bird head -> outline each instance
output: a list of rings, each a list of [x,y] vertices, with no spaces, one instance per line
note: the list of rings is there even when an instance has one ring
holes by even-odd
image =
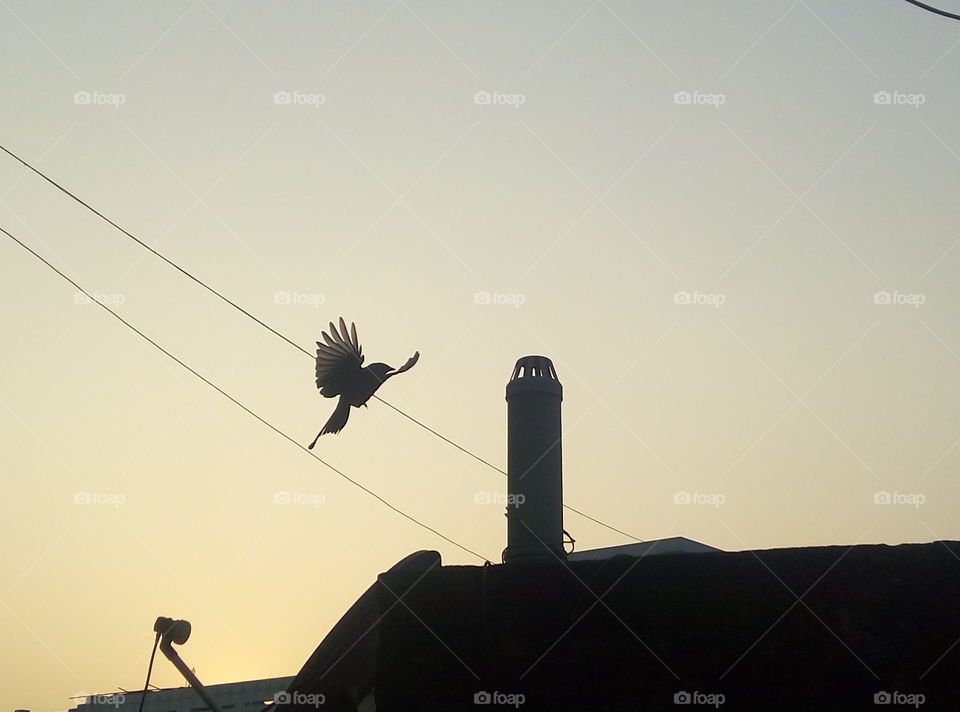
[[[413,367],[417,362],[419,358],[419,350],[414,355],[405,362],[404,365],[398,368],[394,368],[382,362],[374,363],[367,367],[367,370],[373,374],[377,379],[381,383],[392,376],[397,375],[406,371]]]
[[[406,371],[413,367],[417,362],[419,358],[419,350],[414,355],[405,362],[404,365],[398,368],[393,368],[387,364],[378,362],[366,367],[381,383],[392,376],[397,375]]]
[[[366,370],[370,372],[381,383],[392,375],[394,370],[390,365],[381,362],[377,362],[369,365]]]

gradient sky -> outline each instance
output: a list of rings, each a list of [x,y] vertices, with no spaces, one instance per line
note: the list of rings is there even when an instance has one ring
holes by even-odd
[[[506,461],[504,386],[517,357],[536,352],[552,357],[564,386],[565,501],[643,540],[681,535],[725,549],[960,539],[959,447],[960,157],[960,24],[899,2],[423,2],[48,2],[0,0],[0,87],[5,105],[0,142],[305,348],[340,314],[356,322],[367,359],[398,365],[418,348],[421,362],[378,394],[499,467]],[[233,405],[92,304],[77,303],[76,290],[4,236],[0,236],[3,348],[0,352],[0,426],[4,491],[0,503],[0,670],[0,709],[63,710],[73,694],[142,687],[156,615],[189,618],[195,631],[182,656],[209,683],[293,674],[375,575],[416,549],[438,549],[447,565],[482,562],[388,510]],[[5,155],[0,157],[0,223],[193,367],[300,442],[308,444],[334,406],[315,392],[309,358],[234,311]],[[407,512],[495,562],[506,542],[500,507],[475,503],[476,492],[503,492],[504,478],[375,401],[315,452]],[[564,523],[582,549],[624,543],[629,539],[568,512]],[[152,680],[162,687],[183,682],[162,658]],[[675,503],[683,492],[722,496],[722,505]],[[277,492],[299,493],[316,504],[274,504]],[[496,293],[503,304],[476,304],[476,292]]]

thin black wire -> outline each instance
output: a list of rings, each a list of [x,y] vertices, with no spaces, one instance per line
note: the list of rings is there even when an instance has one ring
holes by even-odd
[[[411,420],[451,445],[503,475],[509,477],[508,473],[502,469],[468,450],[399,409],[388,402],[384,401],[378,397],[374,396],[378,400],[405,417]],[[578,515],[610,530],[639,542],[645,541],[631,534],[621,530],[598,519],[568,504],[563,504],[564,508]]]
[[[374,395],[374,398],[395,411],[464,453],[505,476],[507,476],[506,472],[490,462],[468,450],[400,409],[392,404],[384,400],[378,396]]]
[[[906,2],[935,14],[937,14],[949,18],[960,20],[960,15],[948,12],[934,7],[917,0],[906,0]]]
[[[314,355],[194,275],[128,231],[56,181],[2,145],[1,150],[60,191],[89,210],[116,229],[230,306],[236,309],[284,341],[309,357],[314,359]],[[374,395],[375,399],[479,462],[508,477],[505,471],[450,439],[381,397]],[[564,508],[610,530],[639,542],[644,540],[606,523],[570,505],[564,504]]]
[[[488,558],[463,545],[400,509],[373,491],[324,460],[242,403],[173,354],[103,303],[97,300],[75,281],[30,247],[4,228],[0,227],[1,231],[82,293],[150,344],[254,418],[296,446],[344,479],[365,492],[393,511],[462,550],[484,561]]]
[[[134,241],[208,291],[216,296],[280,338],[312,358],[313,354],[291,340],[245,309],[222,294],[188,271],[184,269],[161,253],[122,227],[92,206],[6,148],[0,144],[0,149],[49,183]]]

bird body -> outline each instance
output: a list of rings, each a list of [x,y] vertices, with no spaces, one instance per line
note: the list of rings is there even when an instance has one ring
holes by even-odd
[[[328,332],[322,332],[323,342],[317,341],[316,374],[316,384],[322,396],[330,398],[339,396],[339,401],[335,410],[309,447],[313,448],[320,436],[327,433],[336,433],[343,429],[348,419],[351,407],[365,406],[367,402],[387,379],[412,368],[420,357],[417,351],[401,368],[395,369],[387,364],[379,362],[363,367],[364,356],[358,341],[355,324],[351,323],[349,331],[342,316],[339,320],[339,330],[331,321]]]

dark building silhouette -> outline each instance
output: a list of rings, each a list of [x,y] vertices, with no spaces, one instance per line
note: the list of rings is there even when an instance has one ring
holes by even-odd
[[[324,695],[328,710],[477,710],[473,697],[480,692],[524,695],[523,710],[676,710],[675,695],[724,695],[723,710],[876,710],[875,695],[924,695],[923,710],[960,710],[960,620],[955,612],[960,583],[960,542],[936,542],[927,544],[812,547],[743,552],[681,553],[567,562],[443,567],[437,552],[417,552],[380,575],[326,637],[293,680],[289,690]]]
[[[723,553],[681,538],[567,555],[562,548],[562,505],[559,437],[561,388],[549,358],[521,358],[507,389],[509,418],[509,492],[525,495],[523,505],[509,505],[504,565],[443,566],[437,551],[416,551],[380,576],[329,632],[293,680],[277,712],[317,710],[316,701],[323,699],[323,710],[441,711],[507,709],[558,711],[715,709],[808,711],[897,709],[960,710],[960,617],[956,616],[960,579],[960,542],[814,547]]]

